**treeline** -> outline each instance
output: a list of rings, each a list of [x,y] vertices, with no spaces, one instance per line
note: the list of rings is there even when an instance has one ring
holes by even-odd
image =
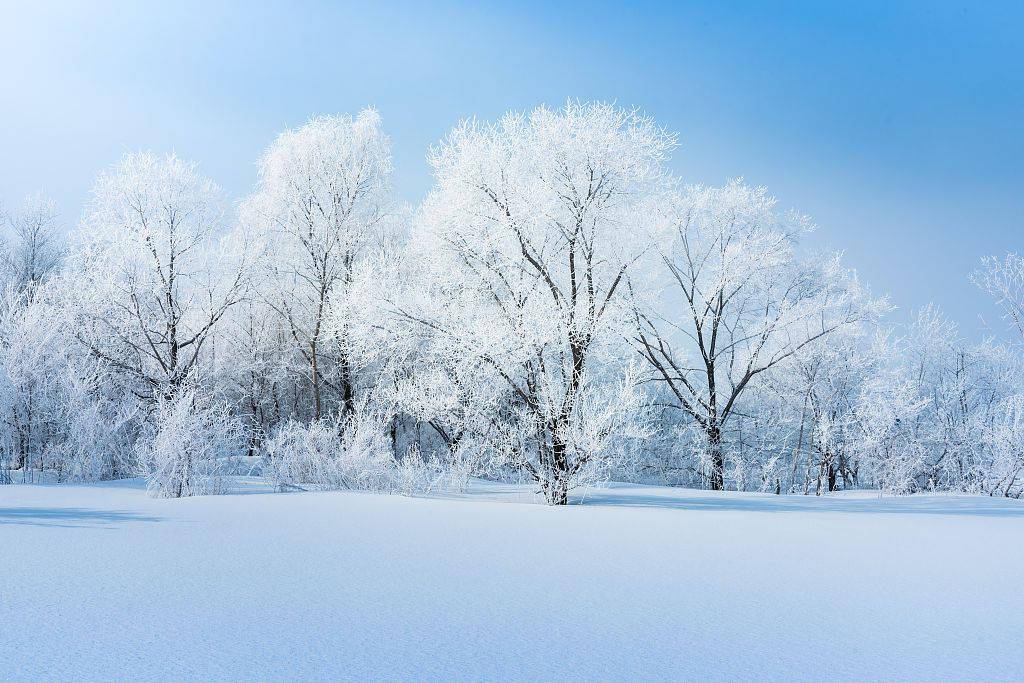
[[[98,178],[83,218],[67,240],[52,203],[38,196],[5,215],[0,339],[0,478],[75,482],[146,475],[154,495],[179,496],[218,492],[228,474],[258,474],[282,488],[360,488],[404,493],[465,486],[471,476],[531,480],[550,504],[564,504],[576,487],[612,478],[711,488],[818,494],[856,487],[877,487],[893,493],[945,490],[1018,497],[1024,484],[1024,378],[1018,344],[968,343],[935,308],[924,309],[907,329],[888,323],[889,303],[873,296],[835,254],[813,253],[800,242],[813,225],[807,216],[780,211],[767,191],[735,181],[721,187],[685,186],[666,169],[676,137],[635,111],[571,102],[562,109],[507,115],[495,123],[464,121],[429,153],[435,184],[421,207],[402,207],[391,194],[391,148],[376,111],[317,119],[280,135],[260,158],[258,183],[249,196],[233,207],[196,165],[171,155],[130,154]],[[985,261],[973,278],[1024,334],[1024,260],[1013,255]]]

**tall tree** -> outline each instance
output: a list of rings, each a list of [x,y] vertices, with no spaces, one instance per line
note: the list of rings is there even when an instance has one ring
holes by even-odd
[[[59,271],[64,254],[55,202],[40,194],[26,198],[17,211],[6,215],[0,211],[6,232],[3,248],[0,252],[0,335],[0,369],[6,381],[3,413],[11,436],[5,440],[4,449],[12,453],[13,467],[23,466],[34,456],[40,455],[48,440],[52,419],[52,392],[47,391],[57,380],[57,359],[50,344],[56,322],[47,316],[43,306],[34,306],[40,287]]]
[[[246,201],[242,217],[248,229],[264,237],[266,248],[260,291],[263,299],[282,321],[297,353],[304,359],[312,392],[312,417],[317,420],[328,412],[325,390],[334,392],[345,415],[354,408],[356,378],[348,327],[336,309],[351,309],[360,303],[348,300],[358,262],[383,226],[388,210],[391,164],[390,145],[376,111],[367,108],[355,117],[346,115],[317,117],[299,129],[283,132],[264,154],[259,165],[259,182],[254,194]]]
[[[460,416],[473,419],[488,448],[503,452],[510,464],[530,473],[550,504],[566,504],[569,492],[610,450],[611,438],[626,430],[633,387],[626,386],[620,333],[628,272],[643,251],[654,197],[670,183],[663,164],[675,140],[640,114],[608,105],[569,103],[562,111],[540,107],[528,115],[510,113],[493,125],[466,120],[430,155],[437,182],[423,210],[418,246],[433,265],[424,308],[396,304],[404,316],[432,335],[440,367],[449,367],[445,376],[461,397],[475,396],[491,408],[460,410]]]
[[[798,238],[812,228],[806,216],[776,213],[775,202],[763,188],[750,188],[736,180],[721,188],[691,187],[677,201],[657,242],[658,276],[663,284],[653,299],[635,288],[634,341],[640,354],[648,363],[653,379],[667,387],[672,404],[692,419],[706,439],[706,476],[710,489],[724,489],[723,429],[737,410],[750,383],[800,350],[844,326],[855,324],[868,310],[856,284],[833,257],[816,263],[799,259],[794,250]]]
[[[216,324],[244,295],[246,263],[233,241],[222,233],[222,201],[219,187],[200,175],[196,166],[173,155],[161,158],[149,153],[129,154],[109,172],[102,174],[95,185],[91,204],[78,235],[79,244],[68,275],[68,286],[79,292],[77,335],[92,354],[121,371],[132,391],[141,397],[169,396],[200,363]]]

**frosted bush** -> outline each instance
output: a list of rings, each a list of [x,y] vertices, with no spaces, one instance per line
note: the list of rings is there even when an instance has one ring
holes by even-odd
[[[391,482],[393,492],[408,496],[418,493],[429,493],[436,490],[445,488],[447,483],[446,468],[435,458],[424,459],[416,448],[411,448],[404,458],[395,462],[391,470]]]
[[[43,461],[52,464],[60,481],[97,481],[125,476],[138,470],[133,443],[136,430],[134,426],[139,411],[133,401],[124,401],[117,403],[93,394],[94,378],[82,379],[69,372],[66,376],[66,407],[62,416],[67,426],[65,439],[49,445]]]
[[[356,410],[346,418],[315,421],[307,425],[293,420],[284,424],[266,440],[263,449],[262,475],[278,490],[364,490],[412,495],[440,490],[464,490],[468,483],[471,469],[457,453],[449,460],[443,461],[434,456],[423,456],[415,446],[410,447],[401,458],[396,458],[389,431],[390,416],[358,405]]]
[[[992,454],[992,460],[987,469],[988,479],[986,488],[991,495],[1019,498],[1024,492],[1024,395],[1017,395],[1005,400],[1000,407],[1000,415],[986,431],[985,436]]]
[[[137,445],[139,459],[145,468],[150,495],[157,497],[179,497],[223,493],[226,489],[223,477],[222,461],[236,453],[243,442],[243,431],[239,422],[231,414],[227,406],[219,405],[192,389],[180,390],[175,397],[159,401],[153,417],[152,427],[140,439]]]
[[[290,420],[270,436],[264,444],[263,476],[279,489],[297,488],[323,490],[351,489],[372,490],[387,490],[391,488],[391,469],[393,459],[385,420],[364,408],[359,408],[348,417],[337,420],[321,420],[306,424]]]

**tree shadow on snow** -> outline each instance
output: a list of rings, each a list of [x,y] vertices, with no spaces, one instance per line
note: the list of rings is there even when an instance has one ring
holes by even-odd
[[[758,494],[713,493],[689,495],[681,491],[676,495],[647,494],[640,490],[618,491],[614,489],[591,490],[586,496],[577,497],[575,501],[590,506],[652,507],[666,509],[776,513],[783,512],[954,515],[998,517],[1024,517],[1024,501],[982,496],[913,496],[870,498],[854,498],[789,495],[778,496]]]
[[[18,507],[16,508],[0,508],[0,525],[7,524],[73,528],[96,527],[105,527],[124,522],[161,522],[161,518],[128,511],[87,509],[83,508],[46,508]]]

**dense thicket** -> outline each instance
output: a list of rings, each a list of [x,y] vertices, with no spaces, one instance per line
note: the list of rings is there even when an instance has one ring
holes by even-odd
[[[38,196],[3,215],[6,234],[0,265],[0,479],[73,481],[147,476],[153,495],[179,496],[218,492],[227,474],[259,474],[281,488],[358,488],[402,492],[464,487],[471,476],[532,480],[550,504],[565,504],[574,488],[611,478],[725,489],[822,494],[839,489],[873,486],[893,493],[946,490],[1019,497],[1024,489],[1024,259],[1012,254],[984,261],[972,280],[1001,306],[1015,341],[970,343],[932,306],[903,329],[889,324],[886,300],[874,298],[836,254],[811,253],[800,241],[813,226],[808,217],[780,211],[766,190],[734,180],[721,187],[685,186],[666,169],[676,138],[639,113],[603,104],[573,104],[506,116],[494,124],[464,121],[430,152],[435,186],[418,210],[406,210],[391,195],[391,148],[376,111],[316,119],[275,139],[260,160],[258,186],[234,210],[194,163],[147,153],[131,154],[99,177],[83,218],[67,240],[52,203]]]

